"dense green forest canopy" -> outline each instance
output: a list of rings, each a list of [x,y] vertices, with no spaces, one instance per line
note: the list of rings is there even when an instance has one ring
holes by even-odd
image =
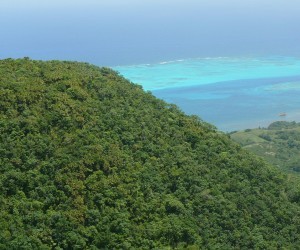
[[[278,121],[271,124],[266,128],[249,129],[243,130],[245,131],[234,132],[230,134],[230,137],[237,142],[244,148],[264,158],[272,164],[289,173],[300,174],[300,123],[283,121]]]
[[[0,243],[0,249],[281,249],[300,249],[300,196],[299,187],[289,181],[286,176],[273,167],[243,149],[226,135],[217,131],[214,127],[193,116],[187,116],[175,106],[158,99],[148,92],[144,92],[140,86],[131,83],[115,72],[107,68],[100,68],[84,63],[51,61],[47,62],[35,61],[27,59],[8,59],[0,61]]]

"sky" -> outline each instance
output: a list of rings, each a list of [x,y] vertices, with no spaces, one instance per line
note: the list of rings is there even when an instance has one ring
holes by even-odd
[[[27,56],[33,59],[48,60],[52,59],[82,61],[88,62],[102,66],[112,66],[155,62],[186,58],[212,56],[279,55],[300,56],[300,0],[250,0],[246,1],[228,0],[139,0],[54,0],[50,1],[24,0],[0,0],[0,58],[18,58]]]

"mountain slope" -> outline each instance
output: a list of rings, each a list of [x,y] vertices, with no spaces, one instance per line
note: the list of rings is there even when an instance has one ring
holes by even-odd
[[[0,249],[167,249],[171,248],[208,249],[274,249],[279,248],[296,249],[300,244],[300,193],[298,187],[290,185],[285,176],[259,159],[243,150],[225,135],[218,132],[211,126],[194,117],[185,115],[174,106],[157,99],[137,86],[129,82],[112,70],[81,63],[52,61],[48,62],[32,61],[28,59],[8,60],[0,60],[0,209]]]
[[[268,128],[248,129],[244,131],[240,131],[231,133],[230,137],[238,143],[244,148],[266,159],[270,163],[287,172],[295,174],[300,172],[300,123],[282,121],[278,121],[270,124]]]

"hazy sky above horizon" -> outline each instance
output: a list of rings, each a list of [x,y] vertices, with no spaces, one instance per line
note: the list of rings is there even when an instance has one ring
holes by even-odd
[[[300,2],[296,0],[253,0],[249,1],[227,0],[212,0],[208,1],[198,0],[126,0],[79,0],[75,1],[67,0],[63,1],[55,0],[50,1],[26,0],[2,0],[0,4],[0,58],[29,56],[34,59],[53,59],[85,61],[100,65],[116,65],[153,62],[191,57],[211,56],[262,55],[267,54],[300,56]]]

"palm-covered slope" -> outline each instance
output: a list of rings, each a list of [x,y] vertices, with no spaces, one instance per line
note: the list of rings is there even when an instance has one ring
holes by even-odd
[[[8,59],[0,61],[0,209],[0,248],[9,249],[158,249],[166,248],[253,249],[297,248],[300,243],[299,190],[295,187],[291,189],[284,176],[243,150],[224,135],[219,133],[212,127],[194,117],[186,116],[175,107],[155,98],[109,69],[95,67],[87,64],[67,62],[46,62]]]

